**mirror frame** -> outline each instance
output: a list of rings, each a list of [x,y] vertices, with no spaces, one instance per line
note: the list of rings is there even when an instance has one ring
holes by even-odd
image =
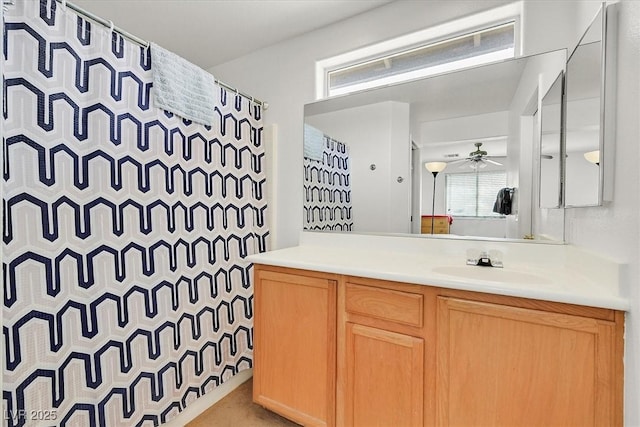
[[[606,202],[613,201],[614,177],[616,101],[617,25],[618,3],[606,5],[606,2],[602,2],[597,14],[583,34],[568,59],[566,68],[563,121],[562,154],[565,163],[562,178],[563,199],[565,208],[572,208],[602,206]],[[599,19],[601,27],[601,48],[600,55],[601,61],[600,92],[599,131],[599,146],[600,154],[598,199],[596,204],[567,204],[567,191],[572,189],[566,187],[566,175],[567,171],[566,162],[567,151],[566,140],[568,108],[568,89],[570,85],[571,76],[569,64],[592,27],[597,24]]]

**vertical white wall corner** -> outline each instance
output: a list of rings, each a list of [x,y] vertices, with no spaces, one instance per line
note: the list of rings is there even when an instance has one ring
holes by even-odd
[[[269,232],[269,245],[267,249],[278,248],[277,218],[277,190],[278,186],[277,173],[277,145],[278,124],[270,124],[263,127],[263,139],[265,146],[265,162],[267,202],[268,205],[267,212]]]
[[[411,148],[410,125],[410,104],[402,102],[390,102],[389,107],[390,124],[389,137],[389,157],[390,163],[389,178],[390,182],[389,205],[390,210],[389,223],[389,231],[399,233],[411,233]]]

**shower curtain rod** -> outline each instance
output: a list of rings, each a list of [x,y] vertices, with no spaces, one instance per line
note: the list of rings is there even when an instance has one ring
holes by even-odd
[[[68,7],[77,13],[120,34],[126,38],[142,47],[149,48],[150,42],[142,39],[114,25],[112,21],[99,17],[92,13],[72,3],[65,0],[54,0],[56,1],[64,6]],[[245,98],[258,105],[262,106],[264,110],[268,109],[268,103],[241,92],[237,89],[217,79],[215,79],[216,84]],[[13,4],[13,0],[9,0],[9,4]],[[8,0],[2,0],[6,4]]]

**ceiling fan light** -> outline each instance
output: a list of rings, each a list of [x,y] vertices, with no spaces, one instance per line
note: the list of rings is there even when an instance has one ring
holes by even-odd
[[[476,171],[479,169],[485,168],[487,165],[484,161],[474,160],[469,163],[469,167],[473,170]]]

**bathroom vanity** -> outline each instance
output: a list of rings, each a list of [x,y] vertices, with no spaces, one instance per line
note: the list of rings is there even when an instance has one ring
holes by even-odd
[[[317,101],[305,106],[305,125],[315,130],[325,144],[327,161],[304,157],[305,230],[346,230],[356,233],[398,233],[385,235],[303,233],[300,246],[249,257],[255,264],[254,401],[306,426],[623,426],[624,313],[629,307],[622,284],[623,265],[569,245],[547,243],[566,240],[564,207],[599,206],[611,200],[613,185],[613,156],[615,120],[616,5],[603,5],[567,62],[564,50],[519,58]],[[478,160],[472,151],[466,159],[450,161],[465,154],[457,145],[478,140],[508,168],[506,188],[517,188],[515,206],[497,234],[479,213],[457,213],[474,219],[474,230],[457,230],[411,221],[423,214],[419,196],[432,201],[430,215],[436,215],[436,173],[422,167],[433,161],[455,163]],[[477,236],[533,237],[548,244],[456,237],[465,233]],[[503,268],[466,265],[466,260],[494,257]],[[430,194],[421,194],[425,181],[434,186]],[[419,232],[431,234],[429,239],[406,237]],[[371,167],[348,169],[350,155],[354,163]],[[338,202],[321,194],[341,194]],[[305,133],[305,145],[315,141]],[[452,233],[448,240],[437,233]],[[446,208],[455,215],[457,206]]]
[[[253,256],[255,282],[254,401],[300,424],[315,426],[337,426],[560,425],[599,426],[622,425],[623,339],[624,311],[628,307],[616,284],[621,266],[563,245],[541,245],[422,239],[337,235],[322,238],[319,234],[303,240],[301,246]],[[475,245],[501,255],[505,269],[464,265],[465,248]]]

